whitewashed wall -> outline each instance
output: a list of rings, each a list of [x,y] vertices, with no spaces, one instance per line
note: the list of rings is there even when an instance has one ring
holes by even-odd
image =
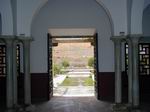
[[[2,34],[5,35],[12,35],[13,33],[13,26],[12,11],[10,1],[11,0],[0,0],[0,11],[2,19]]]
[[[35,39],[31,46],[31,68],[32,72],[46,72],[47,70],[47,33],[49,28],[96,28],[97,31],[99,35],[98,37],[98,41],[99,45],[98,44],[99,50],[99,71],[104,72],[114,71],[113,64],[114,59],[113,54],[113,44],[111,40],[110,41],[111,31],[111,25],[108,17],[106,13],[102,7],[94,1],[92,0],[67,0],[59,1],[61,0],[56,0],[54,1],[50,1],[40,10],[38,15],[37,15],[33,21],[32,28],[31,33],[32,31],[32,35]]]
[[[100,63],[99,68],[100,71],[113,71],[113,45],[111,41],[109,40],[111,33],[115,35],[119,35],[120,32],[125,32],[125,34],[131,33],[132,34],[139,34],[143,33],[142,30],[142,19],[143,9],[150,3],[149,0],[131,0],[131,11],[126,9],[130,8],[126,5],[130,4],[129,0],[85,0],[84,5],[87,1],[87,4],[92,3],[96,5],[97,4],[96,8],[98,8],[98,4],[102,6],[101,9],[97,10],[94,12],[89,12],[96,9],[92,9],[94,5],[90,4],[86,10],[90,10],[87,15],[83,16],[79,16],[84,18],[91,15],[95,15],[98,14],[98,17],[94,17],[99,19],[100,23],[96,22],[99,21],[95,19],[95,25],[89,22],[85,21],[79,25],[77,23],[76,27],[80,27],[82,26],[89,27],[87,23],[89,23],[92,27],[96,27],[98,29],[99,37],[99,46],[102,50],[99,50],[99,59]],[[44,6],[48,1],[51,2],[51,5],[54,6],[53,3],[54,3],[58,0],[17,0],[17,34],[24,34],[27,36],[31,36],[31,32],[36,40],[32,43],[31,57],[34,56],[34,59],[32,59],[31,71],[34,72],[45,72],[47,68],[44,66],[48,66],[46,65],[47,55],[45,49],[47,49],[46,46],[46,41],[42,40],[37,36],[35,36],[35,31],[33,30],[31,31],[31,27],[32,25],[34,30],[34,27],[40,23],[35,24],[37,20],[36,20],[38,16],[40,17],[44,16],[45,13],[38,15],[38,14],[42,6]],[[5,35],[12,35],[13,33],[13,19],[12,14],[11,1],[9,0],[0,0],[0,12],[2,16],[2,34]],[[99,14],[104,8],[107,13],[102,14],[104,18],[107,17],[106,21],[103,23],[108,23],[106,22],[111,21],[105,27],[109,28],[108,32],[104,30],[106,28],[100,30],[100,24],[103,20],[101,22],[101,18],[99,18]],[[36,48],[37,46],[40,51],[41,49],[41,53],[44,53],[43,56],[35,56],[36,52]],[[55,21],[50,21],[53,22],[53,26],[61,27],[60,26],[60,25],[62,21],[58,21],[54,26]],[[61,4],[67,4],[63,6],[67,6],[70,2],[70,1],[66,2],[66,0]],[[41,60],[39,64],[36,60],[40,59],[44,56],[44,60]],[[54,12],[55,7],[53,8],[54,7],[50,8],[50,12]],[[44,21],[43,23],[45,23],[44,18],[39,18],[40,21]],[[80,10],[81,8],[78,9],[78,5],[73,9],[76,9]],[[67,21],[70,28],[71,26],[69,25],[72,21]],[[62,20],[65,16],[65,14],[61,16]],[[42,25],[38,28],[43,27],[44,24],[40,24]],[[107,62],[103,63],[107,58],[108,64]],[[56,19],[51,17],[51,19],[55,20]],[[43,35],[41,32],[41,38],[43,38],[42,35]],[[83,3],[82,2],[79,6],[84,4]],[[47,29],[45,29],[45,34],[47,31]],[[62,24],[62,26],[67,27],[67,26],[66,26]],[[103,33],[107,33],[107,36],[104,34]],[[66,10],[67,13],[70,10]],[[79,12],[79,15],[83,13]],[[72,17],[72,19],[75,15],[75,13]],[[57,15],[55,14],[51,13],[53,14],[51,15]],[[75,2],[79,2],[78,0]],[[59,9],[58,7],[57,12]],[[71,13],[71,9],[70,12],[68,13]],[[105,44],[105,46],[102,45]],[[35,54],[33,52],[34,50]]]

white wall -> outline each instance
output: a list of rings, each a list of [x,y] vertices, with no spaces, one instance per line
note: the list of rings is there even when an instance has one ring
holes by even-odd
[[[10,0],[0,0],[0,10],[2,18],[2,34],[5,35],[12,35],[13,33],[13,25],[12,12]]]
[[[25,34],[26,36],[30,36],[30,32],[31,28],[30,30],[31,27],[32,19],[36,13],[37,9],[38,11],[39,9],[42,5],[43,4],[48,0],[17,0],[17,23],[18,21],[17,26],[17,31],[18,35],[21,34]]]
[[[143,13],[143,35],[146,36],[150,36],[150,5],[146,8],[145,9]]]
[[[131,16],[131,34],[143,34],[142,29],[142,20],[143,10],[144,4],[144,0],[133,0],[132,3],[133,1],[132,5]]]
[[[31,45],[31,72],[47,72],[47,33],[49,28],[96,28],[99,35],[98,38],[100,39],[98,40],[99,46],[98,44],[99,50],[99,71],[102,72],[110,72],[114,71],[113,63],[114,65],[113,44],[111,40],[110,41],[111,31],[111,27],[108,16],[107,15],[102,7],[94,1],[92,0],[62,0],[64,1],[56,0],[54,1],[50,0],[39,12],[35,18],[32,25],[32,29],[31,33],[35,40]]]
[[[18,0],[18,34],[22,34],[23,33],[29,36],[30,34],[30,26],[32,22],[32,19],[41,6],[47,2],[47,0]],[[120,32],[124,31],[126,35],[127,31],[127,26],[126,9],[126,0],[114,0],[116,1],[110,0],[94,0],[92,1],[96,1],[101,4],[107,9],[109,10],[107,11],[111,13],[112,20],[114,24],[114,35],[119,35],[119,31]]]
[[[1,15],[1,11],[0,13],[0,36],[2,33],[2,26]]]
[[[30,31],[32,20],[34,17],[34,16],[36,13],[44,3],[48,1],[49,0],[17,0],[17,32],[18,30],[17,34],[25,34],[28,36],[30,36]],[[97,1],[105,7],[111,15],[114,27],[114,35],[119,35],[119,31],[120,32],[124,31],[126,35],[127,33],[127,0],[94,0],[92,1]],[[141,33],[142,31],[142,27],[141,29],[142,23],[142,9],[146,7],[149,3],[149,0],[133,0],[132,12],[132,16],[131,20],[133,24],[131,30],[132,30],[132,34],[135,33]],[[3,26],[3,34],[12,34],[12,13],[11,9],[10,0],[0,0],[0,9],[2,14]]]
[[[101,3],[101,1],[104,5],[109,11],[111,15],[114,25],[114,34],[115,36],[119,35],[120,32],[125,32],[126,35],[127,33],[127,17],[126,12],[127,14],[126,0],[96,0]]]

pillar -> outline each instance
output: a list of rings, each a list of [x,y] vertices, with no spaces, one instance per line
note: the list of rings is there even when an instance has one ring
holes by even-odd
[[[7,108],[13,108],[13,68],[12,70],[13,66],[12,59],[13,45],[13,38],[7,38],[5,39],[6,45],[6,61],[7,69],[6,84],[6,104]]]
[[[17,81],[18,82],[17,78],[18,74],[17,67],[17,60],[16,56],[17,58],[16,51],[17,53],[16,45],[17,47],[16,42],[14,39],[13,48],[13,98],[14,98],[13,102],[14,106],[17,106],[18,104],[18,87],[17,87],[18,85]]]
[[[24,58],[23,56],[24,60],[24,85],[25,99],[25,105],[31,105],[31,83],[30,68],[30,39],[24,39],[22,40],[23,42],[23,46],[24,56],[23,54]]]
[[[139,63],[137,62],[139,62],[138,55],[138,45],[140,37],[141,36],[135,35],[137,36],[131,36],[130,39],[132,43],[132,61],[133,67],[132,65],[133,69],[133,79],[132,86],[133,98],[132,96],[133,100],[132,98],[133,102],[133,107],[139,107],[139,74],[138,67]]]
[[[133,77],[132,79],[133,75],[133,71],[132,73],[133,69],[132,66],[133,68],[132,63],[132,59],[133,61],[132,57],[133,59],[132,54],[132,44],[130,39],[128,38],[127,37],[128,49],[128,74],[127,72],[128,76],[128,104],[131,105],[132,105],[132,83]]]
[[[114,37],[110,39],[114,42],[114,51],[115,65],[115,102],[116,104],[120,104],[122,101],[122,82],[121,79],[122,81],[121,76],[122,72],[121,74],[122,67],[120,66],[122,66],[121,61],[121,45],[123,38],[120,37],[122,36],[117,36],[119,37]]]

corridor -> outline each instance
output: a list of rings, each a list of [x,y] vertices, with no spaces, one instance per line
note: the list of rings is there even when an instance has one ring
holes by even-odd
[[[33,111],[36,112],[111,112],[111,105],[112,107],[111,103],[100,101],[96,100],[96,98],[92,97],[53,97],[50,101],[46,102],[47,103],[38,104],[35,110]]]

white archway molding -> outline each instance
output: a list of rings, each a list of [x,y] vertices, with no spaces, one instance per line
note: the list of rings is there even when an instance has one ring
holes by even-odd
[[[113,37],[114,33],[114,25],[113,20],[111,16],[110,12],[105,5],[106,4],[104,4],[99,0],[93,0],[95,1],[104,9],[109,19],[111,26],[111,34]],[[47,0],[43,0],[41,3],[33,12],[32,18],[30,26],[30,35],[31,33],[31,27],[34,20],[34,19],[42,7],[46,6],[44,5],[49,1]]]
[[[30,33],[31,35],[31,30],[32,24],[36,16],[39,12],[42,7],[48,2],[48,0],[44,0],[40,3],[42,4],[39,4],[35,10],[33,12],[32,19],[31,17],[30,29]]]
[[[21,34],[25,34],[27,36],[31,36],[31,31],[30,33],[31,29],[32,21],[35,16],[37,13],[41,8],[48,0],[17,0],[17,29],[18,35]]]
[[[143,14],[144,0],[133,0],[132,3],[131,18],[131,34],[143,34],[142,29],[142,18]]]
[[[0,0],[0,8],[2,23],[2,35],[12,35],[13,33],[13,23],[12,12],[10,0]]]
[[[96,1],[100,3],[101,4],[102,2],[109,11],[111,15],[112,21],[113,19],[114,31],[114,35],[120,35],[120,32],[125,32],[123,33],[127,34],[127,6],[126,8],[127,3],[126,0],[114,0],[116,1],[110,0],[98,0]]]
[[[95,0],[105,11],[109,19],[111,26],[111,34],[113,37],[114,33],[114,25],[113,20],[111,14],[109,10],[105,5],[106,4],[104,4],[99,0]]]
[[[111,29],[112,27],[110,21],[110,19],[106,13],[106,12],[102,6],[94,0],[75,0],[77,1],[71,0],[66,0],[62,1],[58,0],[52,1],[49,0],[47,4],[44,5],[36,16],[34,20],[33,19],[31,34],[34,39],[37,40],[33,42],[31,46],[31,51],[34,50],[34,53],[31,53],[31,57],[35,57],[36,54],[36,58],[32,59],[31,64],[32,62],[31,71],[32,72],[42,72],[40,73],[47,71],[47,62],[46,58],[47,56],[46,45],[47,41],[46,34],[48,29],[53,28],[72,28],[76,29],[87,28],[94,28],[96,29],[98,34],[99,34],[99,41],[98,39],[100,49],[98,54],[104,54],[100,56],[99,55],[99,60],[101,64],[100,63],[99,70],[102,72],[111,72],[114,70],[113,67],[113,47],[112,40],[111,42],[110,38],[112,35]],[[42,60],[40,62],[36,61],[38,60]],[[109,63],[104,63],[106,61]],[[42,53],[43,55],[40,54]]]

